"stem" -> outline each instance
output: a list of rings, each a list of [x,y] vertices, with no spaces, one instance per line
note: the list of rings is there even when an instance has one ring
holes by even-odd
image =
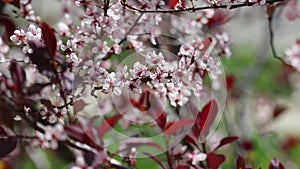
[[[126,34],[123,39],[122,38],[118,44],[119,45],[120,45],[124,42],[126,41],[127,37],[133,30],[133,29],[136,25],[140,19],[143,15],[143,13],[141,13],[138,18],[137,18],[132,26],[131,28],[130,26],[130,28]],[[109,51],[106,55],[102,60],[106,60],[110,58],[111,54],[111,52],[113,49],[113,47],[111,47]]]
[[[58,80],[59,90],[60,94],[63,99],[64,103],[64,105],[68,105],[66,107],[68,119],[69,120],[71,119],[71,115],[70,114],[67,100],[65,95],[64,90],[62,83],[62,80],[58,72],[55,67],[55,61],[56,60],[52,59],[52,67],[53,65],[55,75],[57,80]]]
[[[107,12],[109,8],[109,6],[110,0],[104,0],[104,16],[108,16]]]
[[[195,7],[181,9],[171,10],[145,10],[134,7],[129,4],[128,4],[126,0],[121,1],[121,3],[123,6],[135,11],[137,11],[141,13],[172,13],[187,12],[191,12],[203,10],[208,9],[219,9],[221,8],[226,9],[226,8],[231,10],[232,9],[241,8],[239,7],[253,6],[257,4],[258,3],[252,2],[247,2],[239,4],[234,4],[230,6],[226,5],[216,5],[199,7],[193,8]],[[272,4],[278,2],[283,2],[286,0],[267,0],[266,3],[267,4]]]

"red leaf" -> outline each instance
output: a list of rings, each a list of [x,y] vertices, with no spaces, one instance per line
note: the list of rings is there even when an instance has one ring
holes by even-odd
[[[204,38],[202,41],[203,47],[201,50],[202,53],[205,53],[207,49],[208,49],[212,42],[212,38],[210,37],[206,37],[208,38]],[[208,72],[204,73],[201,77],[205,77],[203,76]]]
[[[0,158],[2,158],[6,156],[14,150],[17,144],[17,139],[13,137],[8,137],[6,138],[0,138]]]
[[[122,115],[120,114],[118,114],[114,116],[103,120],[99,127],[97,129],[99,138],[101,138],[118,122],[118,120],[122,118]]]
[[[22,89],[23,89],[26,78],[26,76],[25,72],[21,66],[16,63],[17,62],[12,61],[10,64],[9,69],[12,79],[14,83],[14,88],[18,93],[22,93]]]
[[[227,75],[226,78],[226,86],[227,90],[231,90],[234,86],[235,82],[234,76],[232,75]]]
[[[43,39],[45,43],[46,48],[48,51],[51,57],[54,58],[56,53],[57,43],[55,35],[53,28],[48,25],[47,23],[43,22],[42,21],[41,26],[43,37]]]
[[[186,142],[191,144],[195,146],[199,149],[200,149],[197,143],[194,138],[193,138],[188,135],[187,134],[184,138],[184,142],[185,140]]]
[[[269,169],[284,169],[284,167],[280,161],[278,159],[274,158],[270,161],[269,165]]]
[[[215,10],[215,13],[213,17],[209,19],[207,25],[210,29],[217,28],[219,26],[224,24],[230,20],[229,10],[223,9],[217,9],[219,10]]]
[[[64,129],[68,136],[75,141],[82,143],[84,143],[94,148],[95,148],[100,151],[101,150],[103,150],[102,147],[98,146],[87,134],[81,127],[74,125],[70,125],[68,126],[64,126]]]
[[[183,120],[174,121],[169,123],[165,128],[164,133],[168,135],[170,135],[174,134],[180,129],[182,129],[182,127],[187,125],[191,125],[195,122],[194,121],[193,119],[181,119]]]
[[[11,18],[7,15],[3,14],[0,13],[0,26],[3,25],[4,25],[5,29],[5,31],[3,35],[1,35],[6,42],[9,41],[9,38],[12,34],[13,36],[14,31],[16,28],[15,24],[14,23]]]
[[[246,169],[246,167],[245,160],[240,156],[239,156],[236,162],[236,165],[237,169]]]
[[[163,131],[166,125],[167,119],[167,117],[166,112],[165,112],[163,107],[162,107],[161,103],[157,97],[148,91],[147,97],[149,98],[147,100],[148,104],[148,111],[151,116],[155,119],[155,121],[159,127],[160,127]]]
[[[247,151],[249,151],[253,149],[253,145],[251,141],[249,140],[241,140],[243,141],[239,141],[241,148],[242,148]]]
[[[158,114],[160,115],[156,118],[155,119],[156,122],[161,129],[165,129],[163,128],[167,125],[166,124],[167,119],[165,111],[162,112]]]
[[[211,152],[213,152],[217,150],[219,148],[223,146],[232,142],[236,141],[238,138],[237,136],[230,136],[232,137],[223,138],[220,142],[220,143],[213,147],[211,147]]]
[[[225,156],[221,154],[209,153],[208,152],[207,158],[207,162],[209,169],[218,169],[221,165],[221,164],[225,162]]]
[[[217,103],[215,100],[211,100],[210,102],[205,105],[201,113],[198,113],[195,123],[192,129],[193,132],[196,137],[198,137],[201,135],[205,136],[208,134],[209,130],[209,129],[214,121],[216,117],[218,112],[218,108]]]
[[[179,2],[180,0],[169,0],[169,3],[168,4],[171,9],[174,9],[177,4],[180,3],[180,2]],[[185,3],[185,0],[181,0],[181,4],[184,4]]]
[[[294,137],[295,136],[290,136],[286,138],[285,138],[284,142],[281,144],[281,148],[284,150],[289,150],[300,144],[300,138]]]

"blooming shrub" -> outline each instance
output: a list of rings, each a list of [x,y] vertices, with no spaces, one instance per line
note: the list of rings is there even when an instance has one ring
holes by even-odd
[[[0,164],[8,168],[18,168],[18,164],[14,164],[14,159],[21,159],[21,155],[28,154],[35,149],[49,150],[65,157],[64,164],[69,168],[140,168],[140,161],[146,158],[152,160],[154,168],[175,169],[201,168],[218,169],[227,161],[231,161],[231,166],[241,169],[252,168],[242,156],[252,144],[242,137],[226,136],[213,142],[209,140],[221,119],[224,109],[226,90],[230,95],[234,81],[233,77],[227,76],[223,70],[221,59],[225,56],[229,61],[232,53],[230,47],[232,40],[223,27],[232,17],[231,10],[248,6],[258,6],[266,10],[267,18],[269,22],[270,42],[273,54],[284,65],[300,70],[299,61],[300,53],[299,41],[285,52],[286,57],[278,56],[274,47],[272,22],[274,13],[282,9],[284,14],[290,21],[299,18],[299,10],[295,0],[266,0],[196,1],[172,0],[168,1],[158,0],[149,1],[139,0],[61,0],[61,18],[55,23],[49,23],[41,17],[37,15],[31,0],[1,0],[0,23],[3,29],[0,39],[0,62],[1,66],[0,79],[0,158],[3,159]],[[234,159],[226,160],[227,155],[220,150],[223,146],[234,142]],[[270,169],[280,169],[285,167],[275,156],[267,161]],[[2,10],[3,5],[13,7],[13,14],[7,15]],[[26,22],[27,26],[20,28],[14,17],[18,18]],[[277,108],[275,112],[279,115],[284,110]]]

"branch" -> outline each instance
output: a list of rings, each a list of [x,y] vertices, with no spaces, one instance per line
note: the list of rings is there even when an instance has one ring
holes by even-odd
[[[226,8],[230,10],[242,7],[258,5],[257,4],[256,2],[250,2],[246,1],[245,3],[238,4],[234,4],[230,6],[228,5],[214,5],[210,6],[194,7],[186,8],[182,9],[166,10],[145,10],[137,8],[128,4],[126,0],[122,0],[121,3],[123,6],[128,8],[129,9],[140,12],[141,13],[170,13],[187,12],[192,12],[199,11],[207,9],[222,9],[220,8],[226,9]],[[286,0],[267,0],[266,3],[267,4],[272,4],[278,2],[283,2]]]
[[[272,53],[274,57],[275,58],[279,60],[281,62],[286,65],[285,61],[281,58],[283,57],[279,57],[275,49],[274,40],[274,32],[272,24],[273,26],[273,18],[274,12],[268,16],[268,20],[269,36],[270,36],[269,39],[271,41],[269,41]]]

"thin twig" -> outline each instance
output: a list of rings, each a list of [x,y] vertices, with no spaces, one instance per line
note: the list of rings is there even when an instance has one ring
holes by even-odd
[[[124,38],[119,41],[118,45],[120,45],[124,42],[126,41],[127,37],[133,30],[133,29],[136,25],[140,19],[143,15],[143,13],[141,13],[137,19],[136,19],[134,23],[130,28],[124,37]],[[109,51],[109,52],[107,52],[106,56],[101,60],[105,60],[109,59],[112,53],[111,52],[113,49],[113,47],[111,47]]]
[[[254,2],[250,2],[246,1],[245,3],[238,4],[234,4],[230,6],[226,5],[216,5],[199,7],[193,8],[195,7],[179,9],[169,10],[145,10],[137,8],[128,4],[126,0],[124,0],[120,2],[123,6],[128,8],[129,9],[140,12],[141,13],[170,13],[187,12],[192,12],[199,11],[207,9],[221,9],[219,8],[228,9],[234,9],[242,7],[251,6],[257,5],[258,4]],[[278,2],[283,2],[286,0],[267,0],[266,3],[267,4],[272,4]]]
[[[283,61],[282,57],[279,57],[275,49],[274,40],[273,22],[273,17],[274,13],[272,14],[269,16],[268,15],[268,20],[269,36],[270,36],[269,39],[271,41],[269,41],[272,53],[275,58],[279,60],[284,64],[286,64],[284,60]]]

